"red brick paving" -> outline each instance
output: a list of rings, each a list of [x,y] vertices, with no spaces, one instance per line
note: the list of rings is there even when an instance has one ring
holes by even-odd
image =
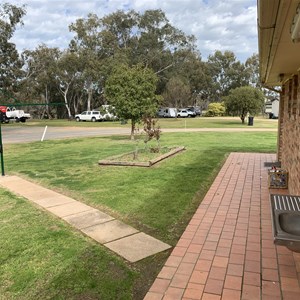
[[[146,300],[157,299],[170,300],[183,299],[220,299],[224,300],[247,299],[254,300],[258,299],[269,300],[281,299],[300,300],[300,295],[300,253],[294,253],[281,246],[275,246],[273,242],[267,171],[264,166],[264,162],[275,160],[275,155],[266,154],[231,153],[186,229],[146,296]],[[288,191],[280,190],[270,190],[274,193],[283,193]]]

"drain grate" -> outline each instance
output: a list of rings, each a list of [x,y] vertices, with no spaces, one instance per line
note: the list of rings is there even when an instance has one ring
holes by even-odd
[[[300,212],[300,196],[282,195],[271,195],[271,198],[276,210],[293,211]]]

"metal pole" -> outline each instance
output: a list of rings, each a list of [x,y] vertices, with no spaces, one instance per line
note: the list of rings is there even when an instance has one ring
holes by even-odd
[[[43,141],[47,130],[47,125],[46,125],[41,139],[41,143]]]
[[[2,135],[2,128],[1,126],[2,120],[0,120],[0,148],[1,164],[1,168],[2,176],[5,176],[4,167],[4,163],[3,150]]]

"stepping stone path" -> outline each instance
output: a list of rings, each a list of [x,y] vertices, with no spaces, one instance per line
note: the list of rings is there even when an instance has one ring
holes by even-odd
[[[134,262],[141,260],[147,257],[171,248],[171,246],[156,239],[124,223],[119,221],[112,217],[94,208],[73,199],[50,190],[16,176],[5,176],[0,178],[0,186],[35,203],[42,208],[48,211],[67,222],[72,226],[129,261]]]

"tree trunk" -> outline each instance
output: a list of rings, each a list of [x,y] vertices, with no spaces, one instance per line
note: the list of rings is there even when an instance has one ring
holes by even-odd
[[[68,114],[68,118],[71,119],[72,117],[69,105],[68,106],[67,95],[66,93],[64,96],[65,104],[65,106],[67,110]]]
[[[65,106],[67,110],[68,114],[68,118],[71,119],[72,117],[70,109],[68,102],[67,96],[69,88],[69,85],[68,85],[65,91],[63,91]]]
[[[73,104],[73,108],[76,115],[78,112],[78,107],[77,109],[78,105],[78,101],[77,100],[77,104],[74,98]]]
[[[242,121],[242,124],[246,123],[245,122],[245,116],[244,115],[240,115],[242,116],[240,117]]]
[[[87,106],[87,110],[90,111],[91,109],[92,93],[93,92],[92,89],[92,84],[90,84],[88,88],[88,93]]]
[[[134,140],[134,136],[135,126],[135,122],[132,118],[131,123],[131,140]]]
[[[52,118],[50,114],[49,99],[48,86],[46,86],[46,103],[47,103],[46,107],[46,111],[48,119],[52,119]]]
[[[49,104],[48,89],[46,85],[46,92],[45,90],[46,94],[46,103],[47,103],[46,107],[46,111],[48,119],[51,119],[50,110],[48,103]]]
[[[62,94],[64,98],[65,107],[66,107],[68,114],[68,118],[71,119],[72,117],[70,108],[68,102],[68,93],[70,85],[70,83],[68,83],[64,91],[63,89],[59,87],[59,90]]]

